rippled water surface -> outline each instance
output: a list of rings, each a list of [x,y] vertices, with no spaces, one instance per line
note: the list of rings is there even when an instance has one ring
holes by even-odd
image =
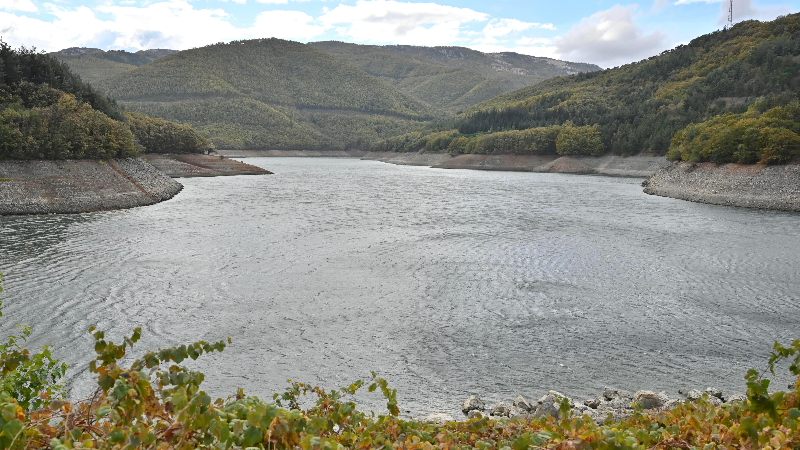
[[[800,215],[706,205],[644,195],[637,179],[550,174],[439,170],[348,159],[270,159],[246,160],[274,171],[276,175],[181,179],[186,189],[170,202],[131,210],[68,216],[0,217],[0,271],[5,273],[3,333],[15,322],[34,325],[33,345],[55,344],[55,353],[69,364],[73,397],[89,392],[90,380],[86,367],[93,345],[86,328],[96,324],[117,339],[137,325],[145,330],[140,349],[231,337],[234,343],[223,354],[205,358],[206,389],[216,396],[232,395],[237,387],[263,398],[283,389],[288,378],[336,388],[375,371],[398,389],[401,409],[417,414],[439,411],[453,412],[470,392],[495,401],[521,394],[535,398],[552,388],[580,398],[595,397],[605,384],[627,390],[719,387],[727,392],[742,391],[746,368],[762,367],[773,341],[800,338]],[[367,396],[364,406],[381,411],[380,398]]]

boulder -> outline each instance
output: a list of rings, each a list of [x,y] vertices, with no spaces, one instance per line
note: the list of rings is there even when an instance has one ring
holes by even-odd
[[[685,396],[688,401],[690,401],[694,402],[702,398],[702,394],[699,390],[693,389],[687,392],[680,389],[679,393]]]
[[[643,391],[637,391],[634,396],[633,402],[641,405],[642,409],[654,409],[663,406],[664,402],[659,396],[659,395],[651,391],[641,390]]]
[[[712,387],[708,387],[705,391],[710,397],[715,397],[723,401],[724,401],[723,394],[721,393],[723,392],[718,389]]]
[[[603,402],[604,401],[604,397],[602,396],[592,400],[588,400],[584,401],[584,405],[588,407],[593,409],[597,409]]]
[[[475,419],[475,418],[479,419],[485,417],[486,415],[483,411],[477,410],[472,410],[467,413],[467,419]]]
[[[549,391],[545,396],[541,397],[538,401],[539,404],[548,403],[559,403],[560,399],[564,398],[571,402],[571,400],[561,393],[556,391]]]
[[[513,406],[525,411],[528,412],[532,411],[534,408],[531,404],[527,402],[525,398],[521,396],[518,396],[514,401]]]
[[[536,409],[532,415],[533,418],[539,418],[548,415],[558,419],[560,411],[557,405],[551,402],[543,402],[536,407]]]
[[[443,425],[449,422],[454,422],[455,420],[451,415],[444,413],[434,413],[425,417],[422,421],[425,422],[434,423],[438,425]]]
[[[615,399],[621,399],[632,400],[631,394],[625,391],[617,390],[609,387],[605,387],[603,392],[603,396],[607,401],[611,401]]]
[[[474,410],[484,411],[486,406],[484,401],[475,395],[471,395],[470,397],[463,402],[461,409],[465,415]]]
[[[662,410],[669,410],[673,409],[682,403],[682,401],[680,400],[674,399],[670,399],[666,401],[662,407]]]
[[[736,402],[743,402],[747,400],[747,396],[745,394],[737,393],[732,395],[731,395],[727,398],[726,403],[730,404]]]
[[[510,417],[513,411],[513,406],[507,403],[503,402],[499,402],[492,408],[491,413],[492,416]]]

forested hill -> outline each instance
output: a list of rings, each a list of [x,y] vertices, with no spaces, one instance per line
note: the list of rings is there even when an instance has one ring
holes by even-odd
[[[0,159],[67,159],[131,157],[143,152],[199,152],[209,149],[206,140],[190,127],[124,111],[112,100],[101,94],[71,71],[67,65],[53,57],[24,48],[15,50],[0,39]]]
[[[508,93],[482,103],[457,116],[445,126],[426,133],[411,134],[380,143],[374,148],[388,150],[444,150],[453,152],[506,153],[601,153],[630,154],[642,152],[666,154],[672,145],[671,157],[697,161],[710,160],[752,162],[762,160],[761,152],[766,144],[789,148],[790,143],[773,141],[773,130],[787,129],[797,108],[771,110],[797,102],[800,85],[800,15],[794,14],[769,22],[749,21],[696,38],[689,43],[645,60],[613,69],[550,79],[531,87]],[[688,130],[690,124],[700,123],[725,114],[730,114],[724,123],[741,122],[740,132],[756,136],[745,139],[735,134],[719,134],[727,128],[715,122]],[[771,129],[764,131],[744,125],[759,120]],[[676,133],[685,129],[675,140]]]
[[[535,57],[513,53],[499,53],[489,54],[461,47],[378,46],[354,44],[334,41],[308,43],[308,45],[326,52],[341,60],[357,66],[406,93],[452,114],[463,111],[476,104],[510,91],[535,84],[547,78],[601,69],[594,64],[572,63],[547,58]]]
[[[100,89],[132,110],[196,126],[220,148],[245,149],[338,149],[413,130],[437,114],[433,108],[354,66],[341,61],[326,53],[301,43],[276,39],[260,39],[217,44],[176,53],[98,83]]]
[[[94,84],[118,74],[123,73],[162,57],[176,52],[176,50],[160,49],[141,50],[134,53],[121,50],[104,51],[96,48],[83,48],[73,47],[49,54],[63,62],[67,63],[72,71],[78,74],[84,81]]]

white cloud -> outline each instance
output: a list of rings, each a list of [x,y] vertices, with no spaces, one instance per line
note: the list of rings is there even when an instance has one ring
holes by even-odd
[[[434,3],[409,3],[387,0],[360,0],[353,6],[339,4],[336,8],[323,12],[318,21],[324,25],[335,26],[339,34],[360,42],[391,43],[432,46],[453,44],[461,39],[461,28],[465,23],[486,21],[490,16],[470,9],[439,5]]]
[[[227,40],[252,37],[252,29],[237,29],[229,23],[227,14],[221,9],[196,9],[185,0],[170,0],[151,4],[143,7],[97,5],[96,11],[112,15],[113,20],[103,20],[97,17],[93,10],[85,6],[69,9],[50,4],[46,5],[49,13],[56,17],[52,22],[4,13],[0,13],[0,21],[3,25],[0,31],[10,45],[36,46],[51,51],[73,46],[87,46],[105,48],[143,49],[148,48],[163,48],[184,49]]]
[[[610,67],[635,61],[658,53],[669,46],[665,43],[666,36],[659,30],[646,34],[633,22],[632,12],[637,6],[624,7],[617,5],[607,10],[598,12],[587,18],[582,19],[580,23],[574,26],[564,35],[556,39],[555,43],[563,59],[570,61],[594,63],[604,67]]]
[[[484,38],[480,40],[481,43],[490,44],[500,43],[498,38],[504,37],[512,33],[521,32],[533,28],[555,29],[552,24],[546,24],[525,22],[514,19],[492,19],[483,30]]]
[[[257,16],[253,30],[256,35],[263,37],[275,37],[285,39],[304,40],[308,40],[325,32],[327,27],[313,24],[314,18],[309,15],[299,11],[268,11],[261,13]]]
[[[16,11],[31,12],[37,12],[38,9],[34,3],[30,0],[2,0],[0,3],[0,10]]]

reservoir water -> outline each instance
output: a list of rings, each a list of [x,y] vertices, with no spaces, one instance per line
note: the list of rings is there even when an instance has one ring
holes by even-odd
[[[800,339],[800,214],[698,204],[642,194],[639,179],[571,175],[428,169],[349,159],[258,158],[245,161],[269,169],[276,175],[180,179],[186,188],[170,202],[129,210],[66,216],[0,217],[0,269],[4,274],[2,333],[10,333],[17,322],[33,325],[32,346],[53,345],[55,355],[70,365],[69,382],[73,399],[89,393],[91,384],[87,366],[94,347],[87,329],[95,324],[116,342],[134,327],[144,328],[138,351],[230,336],[234,343],[223,352],[191,363],[206,372],[205,390],[224,398],[240,388],[264,399],[285,388],[287,378],[332,388],[343,386],[374,371],[397,388],[400,409],[414,415],[455,411],[470,393],[495,401],[522,394],[534,400],[551,388],[581,399],[597,396],[604,386],[669,391],[716,386],[727,393],[744,392],[744,374],[749,367],[763,368],[773,342]],[[385,411],[377,394],[361,398],[364,408]],[[789,372],[782,368],[773,386],[786,387]]]

